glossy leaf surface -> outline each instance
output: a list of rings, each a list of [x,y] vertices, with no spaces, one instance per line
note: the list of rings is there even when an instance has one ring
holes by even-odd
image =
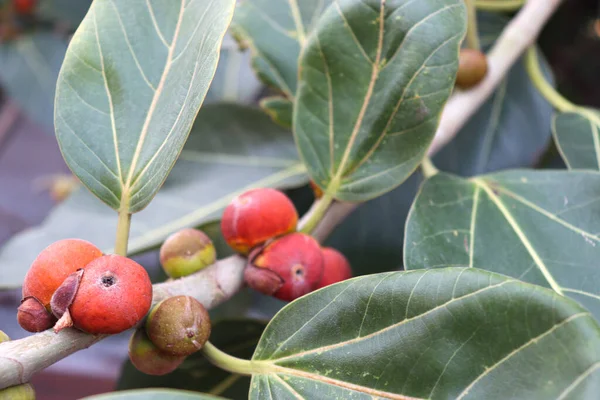
[[[216,70],[222,40],[233,13],[234,0],[197,0],[192,2],[165,0],[143,1],[96,0],[72,39],[57,84],[55,119],[56,134],[64,157],[70,168],[93,193],[112,208],[131,213],[138,212],[147,206],[166,178],[184,144]]]
[[[554,289],[557,293],[574,298],[600,318],[600,270],[597,266],[600,255],[600,239],[597,228],[600,221],[600,174],[592,172],[542,171],[527,171],[523,170],[486,175],[468,180],[445,174],[439,174],[425,182],[412,208],[407,222],[404,257],[406,269],[427,268],[452,265],[481,268]]]
[[[554,399],[561,398],[594,399],[600,386],[600,328],[592,316],[576,303],[549,290],[485,271],[468,268],[446,268],[430,270],[379,274],[350,280],[307,295],[285,307],[267,327],[253,357],[261,371],[253,377],[251,399],[294,399],[333,398],[356,399],[386,398],[399,399]]]
[[[294,112],[294,133],[299,150],[313,180],[333,197],[348,201],[364,201],[378,196],[396,187],[410,175],[421,161],[436,131],[439,115],[453,87],[457,68],[458,50],[465,31],[465,8],[462,0],[384,1],[339,0],[328,8],[309,37],[300,62],[300,81]]]

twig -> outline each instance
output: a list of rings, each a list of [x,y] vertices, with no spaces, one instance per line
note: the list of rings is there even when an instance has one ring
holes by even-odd
[[[429,152],[430,155],[435,153],[444,145],[449,142],[490,95],[524,50],[533,43],[543,25],[560,4],[562,0],[530,0],[512,23],[508,25],[489,55],[490,70],[484,81],[474,89],[454,94],[444,110],[438,131]],[[34,374],[75,352],[84,349],[101,340],[104,336],[93,336],[71,329],[67,329],[58,334],[48,331],[22,339],[0,344],[0,389],[28,381]],[[172,295],[190,295],[196,298],[209,309],[232,297],[243,286],[243,271],[246,261],[237,255],[220,261],[214,265],[192,276],[155,285],[153,301],[157,302]],[[327,237],[336,226],[360,204],[334,201],[327,210],[322,220],[313,231],[313,235],[320,241]]]
[[[563,0],[529,0],[513,20],[506,27],[488,55],[488,73],[482,82],[469,91],[456,91],[447,103],[441,118],[437,133],[429,150],[430,155],[436,152],[450,141],[496,89],[510,69],[528,47],[534,43],[543,26],[560,5]]]

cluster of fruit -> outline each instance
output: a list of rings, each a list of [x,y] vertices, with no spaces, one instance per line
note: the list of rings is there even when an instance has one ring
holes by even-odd
[[[316,240],[307,234],[297,232],[298,214],[291,200],[283,193],[274,189],[263,188],[249,191],[237,197],[226,207],[221,222],[221,231],[227,243],[237,252],[248,257],[248,264],[245,270],[245,281],[248,286],[258,291],[285,301],[291,301],[312,291],[352,277],[350,265],[344,256],[333,248],[322,248]]]
[[[40,332],[54,327],[55,332],[71,326],[91,334],[115,334],[137,326],[130,341],[129,354],[132,363],[140,370],[148,374],[159,375],[173,371],[186,357],[202,348],[210,335],[211,327],[209,314],[201,303],[189,296],[174,296],[161,301],[150,311],[153,293],[151,281],[145,269],[133,260],[119,255],[104,255],[94,244],[78,239],[65,239],[50,245],[37,256],[26,275],[23,286],[23,297],[17,316],[19,324],[27,331]],[[307,234],[297,232],[298,214],[292,202],[279,190],[265,188],[251,190],[235,198],[225,209],[221,223],[222,235],[233,250],[248,258],[244,276],[247,286],[285,301],[291,301],[312,291],[352,277],[352,273],[349,263],[342,254],[331,248],[322,248],[317,241]],[[160,263],[170,278],[176,279],[193,274],[215,263],[216,255],[214,244],[204,232],[194,229],[183,229],[171,235],[160,248]],[[148,313],[145,325],[141,323]]]

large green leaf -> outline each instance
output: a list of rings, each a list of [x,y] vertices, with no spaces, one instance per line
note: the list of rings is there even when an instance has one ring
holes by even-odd
[[[294,133],[299,150],[312,179],[330,195],[345,201],[364,201],[385,193],[402,183],[420,163],[436,131],[439,115],[452,90],[457,68],[458,52],[465,30],[465,8],[463,0],[381,1],[344,0],[335,2],[322,16],[307,43],[300,61],[300,81],[294,111]]]
[[[55,123],[57,138],[67,164],[86,186],[105,203],[123,212],[134,213],[146,207],[163,183],[183,146],[216,70],[222,40],[233,13],[235,0],[200,0],[190,1],[156,0],[152,1],[136,0],[121,1],[107,0],[96,0],[75,34],[69,46],[57,84]]]
[[[129,252],[137,253],[159,245],[171,233],[184,227],[195,226],[217,219],[223,209],[233,197],[250,188],[274,186],[283,188],[302,185],[308,182],[304,167],[298,158],[291,134],[273,123],[269,118],[257,109],[234,105],[209,104],[203,107],[181,156],[165,184],[149,207],[132,218]],[[113,212],[85,190],[79,190],[63,203],[54,209],[41,226],[24,232],[11,239],[0,251],[0,287],[19,287],[29,265],[41,250],[56,240],[71,237],[77,237],[91,241],[106,252],[112,252],[116,218]]]
[[[521,58],[511,69],[495,91],[477,112],[459,132],[452,141],[442,148],[434,158],[435,165],[442,170],[464,176],[472,176],[508,168],[528,167],[534,165],[548,145],[551,135],[551,120],[553,108],[534,86],[525,68],[525,61]],[[482,48],[489,49],[511,19],[499,14],[478,12],[478,26]],[[551,83],[552,78],[550,69],[542,56],[541,61],[542,72]]]
[[[92,396],[84,398],[84,400],[153,400],[163,400],[167,399],[172,400],[212,400],[223,399],[220,397],[216,397],[211,395],[188,391],[168,389],[146,389],[142,390],[135,390],[120,392],[115,392]]]
[[[302,48],[325,8],[330,4],[333,0],[245,0],[237,7],[232,25],[232,31],[242,46],[251,48],[253,66],[261,79],[278,90],[290,100],[294,98],[297,86],[298,64],[298,58]]]
[[[175,371],[164,376],[152,376],[141,373],[128,360],[124,364],[116,390],[124,390],[153,387],[159,387],[189,390],[204,392],[236,399],[246,398],[250,387],[250,378],[230,373],[212,365],[201,353],[196,353],[186,359],[182,365]],[[266,323],[250,320],[226,320],[214,324],[210,339],[213,344],[229,354],[242,358],[247,358],[251,357],[265,327]]]
[[[268,325],[253,357],[257,373],[253,378],[251,399],[296,399],[337,398],[352,399],[390,398],[397,399],[553,399],[560,398],[595,399],[600,388],[600,328],[592,316],[576,303],[549,290],[481,270],[466,268],[448,268],[431,270],[378,274],[346,281],[305,296],[285,307]]]
[[[554,289],[558,293],[574,298],[600,318],[600,269],[597,262],[600,257],[600,238],[597,233],[600,220],[600,174],[593,172],[541,171],[508,171],[467,180],[446,174],[439,174],[425,182],[411,210],[406,229],[404,258],[406,269],[459,265],[486,269]]]
[[[46,127],[53,127],[53,104],[57,77],[60,69],[67,46],[66,41],[59,36],[51,33],[36,33],[23,36],[13,41],[2,43],[0,47],[0,84],[10,98],[34,121]]]
[[[554,118],[552,126],[553,134],[562,156],[569,169],[583,169],[600,170],[600,111],[591,109],[581,109],[574,111],[557,113]]]

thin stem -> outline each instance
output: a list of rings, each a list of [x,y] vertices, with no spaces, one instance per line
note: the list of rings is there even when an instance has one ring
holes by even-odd
[[[229,372],[242,375],[250,375],[261,371],[262,363],[250,360],[241,359],[230,355],[218,349],[211,343],[207,341],[201,350],[204,356],[214,365]]]
[[[525,0],[476,0],[476,7],[481,10],[488,11],[515,11],[521,8],[525,4]]]
[[[117,228],[115,247],[114,253],[122,256],[126,256],[127,254],[128,243],[130,230],[131,214],[121,211],[119,213]]]
[[[477,21],[477,12],[476,7],[475,0],[465,0],[467,8],[468,20],[466,39],[467,45],[470,49],[479,50],[481,49],[479,38],[478,28]]]
[[[537,52],[535,46],[531,46],[526,53],[526,68],[530,78],[537,89],[552,105],[555,108],[562,112],[574,111],[578,107],[572,103],[560,94],[546,79],[541,69]]]
[[[312,207],[302,219],[299,224],[299,231],[307,234],[311,234],[318,225],[329,208],[333,201],[333,197],[325,192],[320,199],[316,200]]]
[[[422,162],[421,167],[423,173],[426,178],[430,178],[438,173],[439,171],[435,166],[432,161],[430,157],[425,157]]]

